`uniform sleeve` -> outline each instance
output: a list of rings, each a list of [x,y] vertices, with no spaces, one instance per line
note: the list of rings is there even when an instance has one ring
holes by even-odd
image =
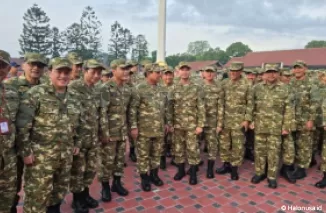
[[[128,116],[129,120],[129,124],[131,129],[134,129],[138,127],[138,112],[140,104],[140,96],[139,91],[136,86],[131,94],[131,100],[129,109],[128,113],[130,114]]]
[[[245,120],[251,122],[253,121],[254,102],[254,96],[255,86],[252,87],[248,86],[247,93],[247,97],[246,112],[244,121]]]
[[[292,98],[290,94],[289,89],[287,89],[287,96],[285,100],[284,112],[282,128],[282,131],[291,131],[293,129],[294,115],[294,109],[291,104]]]
[[[108,87],[104,86],[100,88],[100,100],[99,119],[99,136],[104,139],[108,139],[110,137],[109,128],[108,111],[110,103],[110,93]]]
[[[36,93],[32,92],[30,90],[22,96],[18,112],[16,121],[17,135],[17,143],[18,151],[19,155],[25,157],[30,156],[33,152],[31,145],[30,134],[30,133],[32,129],[34,118],[39,108],[39,102]]]
[[[221,89],[219,93],[220,93],[219,96],[217,110],[217,127],[219,127],[223,128],[224,124],[224,114],[225,98],[225,94],[224,89],[221,85]]]
[[[172,89],[168,91],[167,98],[167,110],[166,115],[167,125],[171,126],[171,127],[173,126],[174,114],[174,85]]]
[[[197,115],[197,127],[204,127],[206,122],[206,118],[205,101],[204,94],[202,90],[199,86],[197,86],[198,90],[197,91],[197,110],[198,108]]]
[[[323,125],[325,128],[326,124],[326,99],[323,99],[322,102],[322,113]]]
[[[318,101],[314,98],[314,94],[313,85],[310,89],[309,93],[310,97],[309,115],[309,116],[308,120],[313,121],[317,120],[316,119],[317,111]]]

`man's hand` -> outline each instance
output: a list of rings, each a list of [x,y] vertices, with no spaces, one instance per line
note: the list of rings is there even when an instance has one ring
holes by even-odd
[[[24,157],[24,164],[29,165],[33,164],[35,160],[33,154],[30,155],[26,157]]]
[[[254,122],[252,122],[249,126],[250,129],[254,130],[255,126],[254,127]]]
[[[220,134],[219,133],[223,130],[222,129],[221,127],[217,127],[216,129],[216,133]]]
[[[74,147],[73,150],[73,155],[78,155],[80,151],[81,150],[77,147]]]
[[[289,135],[289,131],[286,130],[282,130],[282,135],[285,135],[283,136],[288,135]]]
[[[247,121],[243,121],[241,125],[243,128],[244,126],[245,132],[247,132],[249,126],[249,122]]]
[[[311,131],[313,128],[313,124],[314,126],[313,121],[307,121],[306,126],[307,130]]]
[[[203,128],[199,127],[197,127],[195,131],[196,135],[198,135],[202,133],[203,132]]]
[[[137,140],[138,134],[138,128],[134,128],[132,129],[131,130],[131,135],[134,140]]]

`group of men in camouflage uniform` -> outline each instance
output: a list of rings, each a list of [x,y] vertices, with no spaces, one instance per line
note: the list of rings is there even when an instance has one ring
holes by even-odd
[[[321,169],[324,173],[324,178],[315,185],[321,188],[326,187],[326,145],[323,141],[323,135],[326,124],[326,100],[323,96],[326,83],[326,72],[321,72],[316,79],[307,75],[307,65],[302,61],[296,61],[293,66],[293,74],[285,69],[281,73],[278,64],[266,64],[259,74],[254,71],[244,69],[244,63],[234,62],[229,66],[228,79],[220,80],[216,78],[218,71],[216,66],[204,67],[201,71],[202,78],[197,80],[191,76],[191,66],[182,61],[175,71],[165,64],[148,62],[143,65],[143,78],[138,72],[139,64],[121,59],[113,60],[110,65],[110,73],[99,61],[92,59],[84,61],[74,52],[65,57],[52,58],[48,64],[45,57],[36,53],[26,53],[22,67],[25,75],[11,78],[3,82],[10,69],[10,54],[0,49],[0,79],[1,83],[0,128],[0,212],[15,212],[24,177],[24,212],[38,213],[47,212],[60,212],[60,205],[69,190],[74,194],[72,206],[76,212],[83,213],[97,207],[99,202],[90,196],[89,187],[99,171],[98,178],[102,185],[102,202],[111,202],[111,192],[115,192],[121,196],[130,194],[120,181],[124,173],[126,141],[130,142],[130,158],[137,163],[137,169],[141,179],[141,186],[144,191],[151,191],[151,184],[161,187],[164,183],[159,176],[159,168],[166,168],[166,155],[173,157],[172,163],[178,168],[173,180],[179,181],[186,176],[185,165],[189,164],[189,184],[193,185],[197,184],[197,172],[201,163],[199,137],[206,142],[208,155],[207,166],[207,178],[214,178],[214,164],[219,153],[223,165],[215,170],[218,175],[229,173],[232,180],[239,180],[239,168],[242,164],[244,157],[254,158],[255,166],[255,174],[251,181],[256,184],[267,178],[269,187],[276,188],[279,165],[283,164],[280,174],[292,184],[306,176],[306,170],[314,160],[314,156],[318,150],[318,143],[323,144]]]

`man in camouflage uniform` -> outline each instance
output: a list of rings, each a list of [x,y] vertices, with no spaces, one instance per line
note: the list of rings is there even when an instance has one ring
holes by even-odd
[[[320,75],[320,79],[321,81],[323,94],[321,93],[323,97],[321,99],[321,114],[320,116],[319,111],[317,111],[319,118],[321,115],[322,120],[322,124],[323,128],[322,130],[320,129],[321,132],[322,142],[321,164],[320,169],[323,173],[323,178],[314,185],[318,188],[325,188],[326,186],[326,144],[325,140],[326,122],[326,100],[325,96],[326,82],[326,74],[324,70],[323,74]]]
[[[244,135],[247,130],[249,125],[248,121],[245,120],[245,116],[247,111],[247,105],[250,105],[251,99],[249,99],[250,91],[251,87],[244,78],[241,78],[241,74],[244,67],[243,62],[233,62],[230,66],[229,78],[222,86],[222,90],[225,102],[224,105],[224,120],[221,122],[222,126],[218,126],[218,131],[220,134],[220,144],[219,148],[221,160],[223,162],[223,166],[215,171],[219,174],[231,173],[231,180],[239,180],[238,171],[238,167],[242,164],[243,160],[244,152]]]
[[[72,52],[68,54],[67,57],[72,64],[72,70],[70,80],[76,80],[80,78],[82,70],[83,62],[82,58],[76,53],[74,52]]]
[[[217,127],[222,126],[223,116],[223,104],[224,104],[221,87],[215,80],[216,67],[208,66],[203,69],[204,82],[202,86],[203,88],[203,92],[205,100],[206,119],[206,123],[204,129],[204,139],[207,144],[208,159],[207,168],[207,178],[214,178],[214,164],[217,156],[218,148]]]
[[[255,68],[256,72],[257,72],[256,83],[257,84],[263,82],[263,72],[262,68],[258,67],[260,68]]]
[[[89,195],[89,185],[91,185],[96,174],[99,148],[98,143],[99,137],[98,133],[100,104],[100,96],[95,85],[101,78],[101,72],[106,68],[95,59],[89,59],[84,64],[84,77],[74,81],[69,85],[69,89],[73,91],[79,95],[79,98],[82,105],[83,111],[81,123],[76,133],[83,139],[81,149],[78,155],[74,156],[71,174],[70,189],[73,194],[73,203],[72,205],[76,212],[88,212],[88,208],[94,208],[98,207],[98,202]]]
[[[313,136],[314,122],[316,118],[316,104],[313,99],[312,88],[312,83],[306,74],[307,66],[304,61],[298,60],[293,64],[293,70],[295,78],[291,80],[290,84],[289,84],[294,101],[295,110],[296,130],[293,135],[295,143],[296,151],[296,161],[297,167],[293,174],[296,179],[301,179],[306,177],[306,169],[308,168],[311,161],[312,155]]]
[[[203,128],[206,122],[204,98],[200,87],[189,80],[191,67],[186,63],[179,63],[180,80],[174,84],[172,89],[168,94],[168,99],[169,103],[168,108],[168,125],[174,129],[174,136],[173,141],[175,150],[175,161],[178,165],[178,171],[173,180],[179,181],[186,175],[185,170],[185,151],[186,153],[187,159],[190,166],[190,176],[189,183],[193,185],[197,184],[197,175],[198,165],[200,162],[200,154],[199,145],[197,141],[197,136],[203,132]]]
[[[141,177],[141,186],[144,191],[151,191],[151,186],[150,182],[157,186],[163,186],[163,181],[158,177],[158,172],[160,164],[160,158],[163,150],[164,136],[166,128],[165,127],[165,113],[167,100],[165,95],[158,84],[161,76],[161,72],[164,68],[159,66],[159,64],[147,64],[145,67],[146,82],[138,84],[134,89],[132,96],[132,99],[129,118],[131,127],[131,134],[137,142],[137,149],[138,157],[137,161],[138,171]]]
[[[9,212],[13,213],[18,211],[16,210],[17,190],[16,192],[17,184],[16,179],[17,177],[17,160],[15,146],[16,129],[15,125],[16,115],[18,110],[19,102],[19,98],[18,91],[13,87],[9,85],[4,85],[2,82],[6,77],[10,69],[10,55],[6,52],[0,49],[0,92],[2,96],[0,103],[0,122],[2,127],[0,129],[0,197],[0,212]],[[5,129],[7,126],[7,130]]]
[[[73,156],[78,154],[81,146],[81,140],[76,132],[80,123],[81,105],[76,94],[66,89],[70,79],[71,66],[70,62],[64,58],[55,58],[50,61],[49,65],[51,70],[50,77],[51,83],[39,85],[32,88],[23,95],[18,112],[16,125],[19,133],[18,146],[23,147],[22,154],[25,163],[24,186],[25,195],[24,208],[24,212],[31,213],[60,212],[60,206],[68,190]]]
[[[127,132],[128,127],[126,121],[131,99],[131,87],[125,84],[127,77],[128,79],[131,66],[123,59],[117,59],[112,61],[110,65],[114,76],[112,80],[102,85],[101,90],[101,109],[107,115],[100,118],[100,131],[102,135],[102,143],[100,151],[101,153],[101,165],[99,179],[102,184],[102,201],[107,202],[111,202],[110,181],[113,175],[112,192],[116,192],[121,196],[126,196],[130,193],[122,186],[121,179],[124,173],[125,152]],[[100,115],[104,115],[102,111]]]
[[[248,103],[248,110],[246,114],[246,120],[255,122],[255,174],[251,181],[252,183],[256,184],[265,179],[267,175],[268,181],[268,186],[271,188],[276,188],[277,184],[276,177],[277,179],[278,168],[280,160],[282,140],[280,136],[289,134],[291,129],[293,109],[290,103],[289,88],[282,83],[278,81],[278,76],[279,68],[277,64],[266,64],[264,70],[264,78],[266,81],[257,85],[252,89],[251,98],[253,101]],[[268,164],[267,174],[265,172],[265,168]]]
[[[166,157],[170,157],[173,156],[171,163],[172,165],[176,165],[174,161],[174,150],[172,146],[172,134],[171,132],[167,132],[169,133],[165,134],[164,141],[164,146],[161,158],[160,167],[161,169],[165,169],[166,167]],[[174,72],[172,67],[168,67],[163,70],[163,72],[161,86],[162,93],[164,94],[167,99],[167,97],[168,93],[171,89],[173,85]]]
[[[290,69],[286,68],[283,68],[281,73],[280,76],[280,81],[284,83],[285,84],[289,84],[293,76],[293,74]]]
[[[18,77],[13,77],[5,81],[5,85],[9,85],[15,88],[18,92],[20,97],[21,97],[32,87],[43,83],[41,79],[43,75],[45,68],[47,65],[47,61],[45,57],[37,53],[26,53],[24,57],[24,62],[22,65],[22,69],[24,70],[24,74]],[[23,173],[24,169],[24,164],[23,159],[19,152],[19,147],[16,147],[18,152],[17,161],[17,193],[15,201],[13,204],[13,211],[15,211],[18,204],[20,198],[18,194],[21,190],[22,186]]]

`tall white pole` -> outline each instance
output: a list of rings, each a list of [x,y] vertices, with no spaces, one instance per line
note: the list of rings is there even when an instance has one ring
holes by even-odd
[[[165,62],[166,44],[166,0],[158,0],[159,2],[159,6],[158,25],[158,41],[157,58],[157,62]]]

